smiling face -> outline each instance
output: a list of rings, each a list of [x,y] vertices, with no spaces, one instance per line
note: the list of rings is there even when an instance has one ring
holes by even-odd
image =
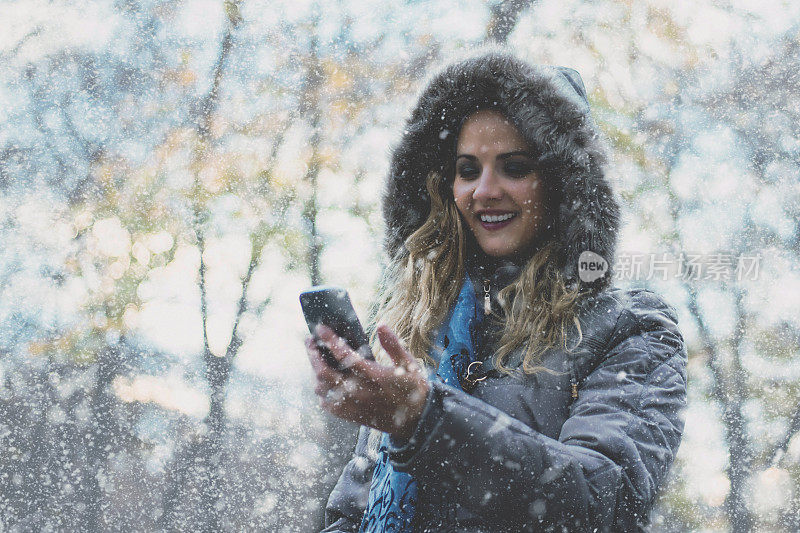
[[[457,209],[483,251],[490,256],[500,258],[527,254],[545,225],[545,188],[533,167],[533,159],[526,144],[518,130],[499,112],[491,110],[480,110],[468,117],[462,127],[457,141],[457,145],[453,193]]]

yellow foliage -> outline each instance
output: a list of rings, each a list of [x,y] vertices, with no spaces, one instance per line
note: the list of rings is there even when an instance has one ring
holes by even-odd
[[[181,86],[188,86],[193,85],[196,81],[197,77],[196,73],[192,70],[186,69],[182,69],[178,74],[177,79]]]
[[[28,351],[31,355],[35,357],[40,356],[44,354],[48,351],[51,346],[51,343],[39,341],[33,341],[28,344]]]
[[[331,111],[335,114],[348,115],[351,110],[351,107],[349,103],[346,99],[337,99],[332,101],[329,107]]]
[[[330,88],[334,90],[339,89],[345,89],[351,86],[353,81],[351,77],[345,69],[341,68],[336,64],[332,62],[326,62],[325,69]]]

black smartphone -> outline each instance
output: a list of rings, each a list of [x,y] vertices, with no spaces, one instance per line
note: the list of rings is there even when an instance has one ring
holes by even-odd
[[[312,287],[302,292],[299,296],[302,310],[310,332],[316,336],[314,330],[316,325],[321,323],[327,325],[339,336],[346,340],[349,346],[359,353],[364,358],[374,360],[368,340],[346,290],[335,286],[323,285]],[[344,372],[349,370],[342,367],[332,354],[322,343],[318,341],[318,346],[324,359],[331,367]]]

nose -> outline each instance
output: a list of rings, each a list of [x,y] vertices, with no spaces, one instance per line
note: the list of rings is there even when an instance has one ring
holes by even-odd
[[[476,186],[473,192],[473,199],[482,202],[487,202],[491,200],[499,200],[502,196],[502,188],[498,177],[490,165],[486,165],[483,169],[480,176],[477,181]]]

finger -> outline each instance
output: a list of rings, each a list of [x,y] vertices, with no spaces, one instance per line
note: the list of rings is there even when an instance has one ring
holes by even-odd
[[[346,394],[342,387],[335,387],[326,391],[322,394],[319,394],[323,408],[328,411],[339,416],[336,412],[337,410],[345,408],[345,403],[347,399]]]
[[[317,324],[315,331],[316,335],[321,339],[334,355],[335,358],[340,361],[348,357],[353,351],[343,338],[339,337],[334,331],[324,324]]]
[[[361,423],[362,414],[365,410],[359,401],[353,399],[349,394],[345,393],[340,389],[333,389],[319,398],[319,404],[322,409],[337,417],[359,424]]]
[[[319,353],[312,338],[307,337],[303,340],[306,348],[307,354],[313,370],[317,376],[321,370],[321,365],[322,361]]]
[[[408,369],[414,369],[418,368],[418,364],[416,360],[403,346],[399,338],[387,325],[381,324],[377,329],[379,339],[384,349],[389,355],[395,364]]]
[[[325,362],[320,351],[313,339],[309,338],[306,341],[306,346],[310,362],[318,380],[326,384],[330,387],[335,386],[343,380],[343,375]]]
[[[333,393],[331,391],[341,391],[341,387],[339,384],[332,386],[330,386],[326,383],[319,381],[314,389],[315,395],[322,397],[326,397]]]
[[[340,402],[338,402],[332,399],[327,395],[321,395],[319,399],[319,404],[320,408],[329,413],[336,416],[340,416],[338,410],[340,406]]]
[[[349,379],[345,377],[336,377],[333,383],[327,380],[318,380],[315,390],[315,394],[321,397],[327,397],[333,394],[336,394],[338,399],[343,399],[345,394],[351,394],[357,387],[352,378]]]
[[[340,337],[328,327],[323,324],[319,324],[316,328],[316,333],[326,345],[343,367],[348,369],[355,375],[369,379],[373,378],[374,370],[371,368],[374,363],[365,359],[357,352],[352,349],[343,338]]]
[[[320,377],[328,367],[323,360],[320,352],[313,338],[307,337],[304,342],[305,342],[306,350],[313,369],[316,375]]]

